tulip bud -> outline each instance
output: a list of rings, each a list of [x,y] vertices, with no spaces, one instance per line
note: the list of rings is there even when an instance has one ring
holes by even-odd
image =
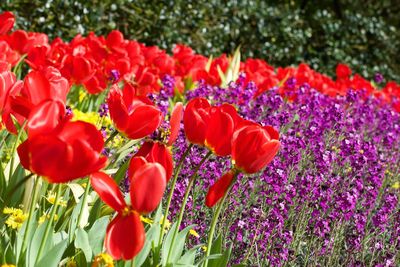
[[[183,118],[184,124],[184,129],[186,137],[191,143],[196,144],[203,146],[205,142],[207,129],[209,120],[209,110],[211,106],[206,98],[195,98],[190,100],[186,107]]]

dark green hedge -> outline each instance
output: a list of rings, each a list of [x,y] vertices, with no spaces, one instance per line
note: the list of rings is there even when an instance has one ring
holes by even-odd
[[[348,63],[352,68],[368,77],[372,77],[376,71],[382,72],[387,78],[400,80],[400,28],[400,2],[395,0],[367,1],[337,0],[315,1],[311,0],[295,1],[250,1],[233,0],[219,1],[215,0],[203,1],[166,0],[162,1],[84,0],[3,0],[0,4],[0,10],[10,10],[16,13],[18,27],[28,30],[46,32],[50,37],[59,36],[65,39],[69,39],[79,32],[86,34],[89,30],[104,35],[113,29],[119,29],[129,38],[136,39],[150,45],[156,45],[170,50],[174,43],[184,43],[193,47],[197,52],[207,55],[225,52],[230,53],[240,44],[245,57],[259,57],[276,66],[285,66],[305,61],[317,70],[333,75],[337,61]]]

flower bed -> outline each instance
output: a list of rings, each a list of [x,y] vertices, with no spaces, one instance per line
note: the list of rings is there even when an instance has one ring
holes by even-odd
[[[182,45],[176,45],[172,56],[160,49],[125,39],[119,31],[113,31],[107,36],[76,36],[69,44],[58,38],[49,43],[46,34],[11,30],[15,19],[12,13],[0,14],[0,112],[4,128],[1,132],[0,206],[3,211],[0,253],[3,263],[25,266],[63,265],[94,266],[176,266],[221,266],[238,264],[266,266],[301,265],[370,265],[394,266],[399,262],[400,232],[399,175],[400,159],[400,86],[391,80],[381,87],[383,77],[379,75],[371,82],[352,72],[345,64],[338,64],[336,81],[304,65],[276,69],[258,58],[241,62],[239,50],[232,57],[207,58]]]

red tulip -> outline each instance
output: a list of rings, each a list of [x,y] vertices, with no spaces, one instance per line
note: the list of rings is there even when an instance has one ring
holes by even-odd
[[[136,170],[133,174],[130,180],[131,183],[130,188],[131,200],[132,208],[142,214],[146,214],[151,212],[156,209],[158,205],[162,198],[166,185],[166,174],[164,169],[161,164],[157,163],[146,163]]]
[[[104,167],[106,163],[106,158],[100,155],[104,146],[104,142],[101,133],[92,125],[88,123],[79,121],[75,122],[65,121],[61,121],[57,126],[57,121],[62,117],[64,110],[62,110],[54,103],[45,102],[41,107],[36,108],[28,124],[28,139],[18,147],[18,154],[23,167],[37,174],[42,176],[52,183],[64,183],[90,174]],[[39,120],[42,116],[43,121]]]
[[[145,238],[145,232],[139,214],[148,213],[154,210],[160,202],[166,186],[165,179],[165,171],[161,165],[157,163],[143,163],[135,172],[131,180],[130,192],[132,206],[127,205],[118,186],[110,176],[100,172],[95,173],[90,176],[91,183],[94,189],[103,201],[118,212],[117,216],[113,219],[107,228],[105,243],[106,250],[116,260],[120,259],[129,260],[136,256],[141,250],[144,244]]]
[[[179,103],[176,103],[171,115],[170,124],[170,135],[168,140],[167,145],[172,145],[176,140],[178,136],[180,129],[180,123],[182,119],[183,110],[183,106],[181,102],[177,102]]]
[[[10,70],[11,70],[11,67],[16,65],[19,61],[21,57],[19,53],[11,48],[9,44],[5,41],[0,40],[0,49],[1,71]]]
[[[95,62],[84,56],[78,55],[79,56],[66,55],[62,61],[62,67],[60,70],[64,77],[66,77],[71,83],[78,84],[82,84],[88,81],[95,74],[96,70],[96,66]]]
[[[10,45],[13,49],[18,51],[21,54],[26,54],[30,52],[30,50],[37,46],[48,46],[48,37],[47,35],[43,33],[31,32],[27,32],[23,30],[16,30],[9,35],[9,41],[8,41]]]
[[[232,182],[233,179],[235,174],[234,171],[231,170],[225,174],[219,179],[210,187],[206,196],[206,205],[211,208],[212,207],[222,198]]]
[[[341,64],[341,63],[337,65],[336,69],[336,73],[337,79],[348,79],[352,72],[349,66],[345,64]]]
[[[248,123],[235,131],[232,141],[232,159],[236,168],[243,172],[251,174],[259,171],[265,167],[269,163],[270,163],[277,153],[280,147],[279,136],[278,132],[270,126],[263,127],[254,123]]]
[[[146,97],[135,96],[135,93],[132,87],[125,86],[123,93],[116,84],[111,88],[108,100],[108,104],[111,118],[113,121],[117,129],[131,139],[140,139],[154,132],[160,125],[162,118],[162,112]]]
[[[18,121],[20,125],[29,117],[32,110],[46,101],[59,101],[65,105],[66,101],[66,97],[69,90],[68,81],[62,77],[59,71],[53,67],[47,67],[37,71],[32,71],[28,73],[23,82],[21,81],[16,82],[10,90],[10,101],[9,106],[4,112],[3,117],[3,121],[10,132],[16,133],[16,129],[12,120],[11,115],[13,115]]]
[[[216,107],[212,107],[209,112],[210,115],[209,120],[207,127],[205,145],[215,154],[219,156],[226,156],[231,154],[231,141],[236,125],[240,120],[240,118],[237,113],[235,109],[232,105],[226,104],[221,105],[223,106]]]
[[[12,12],[9,12],[7,11],[0,14],[0,35],[4,35],[8,33],[13,27],[15,22],[15,18]]]
[[[0,113],[1,115],[4,109],[7,104],[9,98],[13,93],[11,89],[14,84],[15,84],[16,80],[16,78],[14,74],[10,71],[4,71],[0,73]]]
[[[136,158],[141,157],[148,162],[152,162],[161,164],[164,168],[166,172],[166,182],[168,182],[172,175],[173,169],[173,161],[171,152],[169,148],[163,143],[157,142],[146,141],[139,150],[132,158],[128,169],[128,173],[132,176],[137,168],[138,163]]]
[[[106,204],[121,214],[127,206],[125,201],[123,195],[120,190],[119,187],[111,177],[106,174],[102,172],[96,172],[90,175],[90,180],[92,185],[95,190]]]
[[[116,30],[114,30],[110,32],[107,37],[106,40],[107,47],[116,52],[121,53],[121,54],[126,53],[126,51],[124,47],[125,45],[125,41],[123,35],[120,31]]]
[[[187,105],[184,114],[183,119],[184,125],[184,129],[186,137],[191,143],[196,144],[203,146],[205,144],[206,134],[207,129],[209,121],[209,110],[211,106],[206,98],[195,98],[190,100]]]
[[[124,216],[121,212],[116,216],[107,227],[105,240],[104,244],[108,253],[116,260],[122,259],[127,260],[133,259],[142,249],[145,241],[145,231],[142,223],[138,214],[134,212],[130,213]]]

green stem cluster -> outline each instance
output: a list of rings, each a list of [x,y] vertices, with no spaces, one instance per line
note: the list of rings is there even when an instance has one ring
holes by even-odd
[[[208,235],[208,239],[206,253],[206,258],[205,263],[204,261],[203,267],[207,267],[208,265],[208,260],[207,258],[210,256],[212,244],[216,226],[218,221],[219,216],[222,210],[224,204],[237,179],[237,173],[235,173],[233,178],[231,182],[222,199],[218,205],[215,213],[214,213],[210,228],[209,234]]]
[[[48,236],[55,216],[59,199],[61,192],[61,184],[58,184],[57,186],[57,190],[55,199],[51,212],[49,219],[47,223],[45,231],[40,245],[36,259],[35,265],[36,265],[42,254],[46,243],[47,243]]]
[[[163,220],[160,232],[160,236],[158,242],[158,246],[159,248],[161,244],[164,236],[164,229],[166,225],[167,218],[169,211],[173,193],[175,189],[178,176],[183,165],[183,163],[185,159],[189,153],[193,145],[194,144],[190,144],[182,156],[176,168],[176,170],[173,177],[172,182],[171,188],[167,199],[166,209],[164,214],[163,216]]]
[[[167,263],[171,255],[172,249],[182,221],[188,198],[189,195],[196,179],[197,178],[197,174],[200,168],[203,164],[212,154],[211,150],[210,152],[209,152],[205,155],[196,167],[193,174],[191,176],[189,180],[188,186],[186,188],[185,193],[179,213],[179,215],[176,227],[174,231],[172,239],[167,258]]]

